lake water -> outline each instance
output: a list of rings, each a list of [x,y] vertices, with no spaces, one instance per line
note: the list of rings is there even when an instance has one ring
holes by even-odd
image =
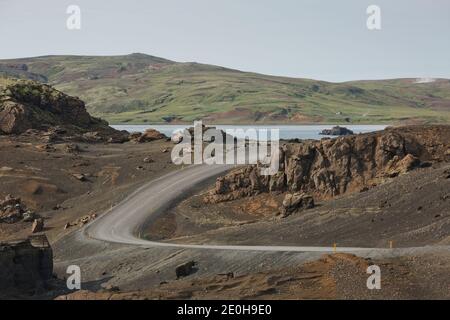
[[[320,139],[326,136],[318,134],[324,129],[332,128],[335,125],[236,125],[238,126],[230,125],[216,125],[215,127],[222,130],[231,129],[241,129],[246,130],[251,128],[258,129],[279,129],[280,139],[293,139],[297,138],[302,139]],[[155,129],[169,137],[171,136],[173,132],[194,126],[192,125],[110,125],[117,130],[125,130],[131,132],[142,132],[150,128]],[[345,127],[351,130],[355,133],[364,133],[378,131],[385,129],[387,125],[345,125]]]

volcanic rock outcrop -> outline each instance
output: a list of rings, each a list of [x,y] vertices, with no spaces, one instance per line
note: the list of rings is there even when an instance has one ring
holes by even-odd
[[[326,129],[322,130],[320,134],[323,135],[330,135],[334,136],[347,135],[351,135],[355,133],[353,131],[346,128],[344,127],[336,126],[330,129]]]
[[[106,121],[91,116],[86,110],[84,102],[78,98],[69,96],[49,86],[35,81],[27,80],[11,80],[11,83],[3,87],[0,91],[0,133],[5,134],[21,134],[33,129],[46,132],[50,129],[59,128],[57,133],[70,135],[79,134],[84,134],[95,131],[97,140],[106,140],[112,138],[119,140],[118,136],[123,136],[126,134],[109,127]]]
[[[10,242],[6,242],[0,243],[0,292],[7,290],[14,290],[19,292],[30,291],[35,291],[46,286],[47,281],[52,278],[53,270],[53,253],[47,239],[43,234],[38,236],[33,236],[25,240]]]
[[[442,161],[450,161],[450,126],[410,126],[412,127],[389,128],[380,132],[341,137],[334,139],[323,139],[319,141],[306,141],[298,143],[288,143],[280,147],[280,168],[277,174],[270,176],[262,176],[257,165],[251,165],[235,169],[225,176],[217,179],[215,187],[204,198],[205,203],[214,203],[232,200],[265,192],[281,193],[288,192],[294,193],[299,192],[310,194],[314,199],[324,199],[350,192],[358,191],[365,187],[369,187],[382,183],[386,180],[421,166],[429,165],[433,162]]]

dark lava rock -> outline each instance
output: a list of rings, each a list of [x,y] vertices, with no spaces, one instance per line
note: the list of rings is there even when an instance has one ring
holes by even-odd
[[[353,131],[346,128],[344,127],[336,126],[331,129],[325,129],[319,134],[324,135],[338,136],[345,135],[353,135],[354,133]]]
[[[185,277],[193,273],[194,271],[194,266],[197,264],[193,261],[190,261],[177,266],[175,270],[177,279],[182,278],[180,277]]]
[[[0,242],[0,291],[12,290],[21,291],[37,290],[45,286],[46,282],[52,278],[53,270],[53,253],[45,235],[36,235],[25,240],[5,242]]]

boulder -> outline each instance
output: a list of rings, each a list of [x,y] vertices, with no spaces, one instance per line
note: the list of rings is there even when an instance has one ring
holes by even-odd
[[[138,137],[135,141],[139,143],[142,143],[149,142],[157,140],[165,139],[167,138],[165,135],[154,129],[148,129]]]
[[[336,126],[330,129],[325,129],[319,134],[324,135],[338,136],[345,135],[353,135],[354,133],[353,131],[346,128],[344,127]]]
[[[184,263],[176,267],[175,271],[177,279],[188,276],[188,275],[192,274],[194,270],[194,265],[195,267],[196,263],[195,261],[190,261],[185,263]]]
[[[37,216],[33,211],[29,210],[27,210],[27,211],[23,213],[23,221],[25,222],[29,222],[34,221],[37,217]]]
[[[178,144],[182,142],[185,134],[183,129],[182,131],[178,131],[174,132],[171,136],[171,140],[174,144]]]
[[[285,197],[280,208],[280,213],[283,218],[292,214],[300,212],[306,209],[314,208],[314,201],[313,197],[307,194],[303,193],[288,193]]]
[[[37,218],[39,219],[35,219],[32,225],[31,232],[32,233],[38,233],[43,231],[44,227],[44,220],[41,218]]]

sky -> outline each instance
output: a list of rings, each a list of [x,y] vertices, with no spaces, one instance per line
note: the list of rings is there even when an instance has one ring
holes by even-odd
[[[139,52],[181,62],[193,61],[266,74],[340,82],[352,80],[415,77],[431,77],[450,78],[450,0],[223,0],[11,0],[0,0],[0,59],[26,57],[55,54],[102,55],[115,55]],[[70,15],[66,13],[68,5],[78,5],[81,11],[81,30],[69,30],[65,24]],[[369,5],[377,5],[381,11],[381,30],[368,30],[366,22],[369,16],[366,11]]]

